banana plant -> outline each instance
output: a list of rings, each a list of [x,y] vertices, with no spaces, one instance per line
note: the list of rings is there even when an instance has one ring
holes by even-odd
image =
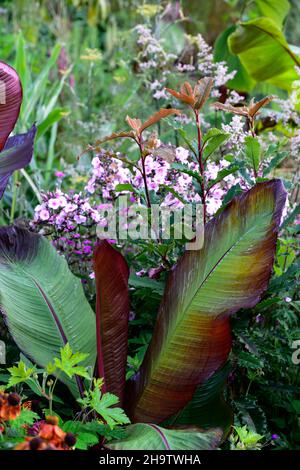
[[[261,182],[232,200],[224,210],[206,224],[203,249],[196,251],[187,251],[170,273],[160,307],[152,339],[141,367],[137,374],[125,385],[125,376],[129,303],[128,296],[128,268],[124,259],[107,241],[102,242],[95,252],[94,260],[97,292],[96,316],[84,296],[81,282],[70,273],[66,262],[45,238],[17,226],[0,228],[0,307],[10,333],[23,353],[39,366],[45,366],[59,351],[60,347],[68,342],[74,352],[88,353],[85,366],[94,367],[97,359],[97,375],[104,377],[106,390],[115,392],[122,401],[133,424],[127,426],[124,438],[108,444],[112,449],[198,449],[216,448],[229,429],[232,415],[222,396],[222,391],[226,378],[226,364],[231,345],[229,317],[240,309],[252,307],[259,301],[268,284],[272,269],[279,226],[286,193],[280,179]],[[65,382],[76,397],[85,390],[80,378],[72,382],[64,377]]]
[[[0,198],[2,198],[10,177],[14,171],[21,169],[29,164],[33,155],[33,145],[37,127],[34,124],[29,131],[25,133],[9,137],[17,122],[20,112],[22,101],[22,86],[18,75],[14,69],[5,63],[0,62]]]

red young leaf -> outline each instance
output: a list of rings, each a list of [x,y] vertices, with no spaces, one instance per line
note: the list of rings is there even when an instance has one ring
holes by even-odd
[[[142,125],[141,119],[131,118],[127,115],[126,119],[125,119],[126,121],[133,130],[138,133],[140,132],[140,129]]]
[[[0,152],[3,148],[9,135],[13,130],[19,115],[21,103],[22,103],[22,86],[17,72],[10,66],[0,61]]]
[[[165,108],[161,109],[153,115],[146,121],[143,123],[140,129],[140,133],[141,133],[147,128],[151,126],[161,120],[161,119],[173,114],[180,114],[180,111],[176,109],[171,108],[169,109],[163,109]]]
[[[125,382],[125,374],[127,358],[128,325],[129,311],[128,280],[129,274],[129,270],[126,262],[122,255],[109,244],[105,239],[96,249],[94,255],[94,266],[96,281],[96,293],[97,297],[96,312],[97,334],[98,372],[99,377],[104,377],[104,389],[118,396],[122,404]]]

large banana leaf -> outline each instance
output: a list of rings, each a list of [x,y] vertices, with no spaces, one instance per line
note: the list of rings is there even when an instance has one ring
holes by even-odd
[[[235,76],[230,80],[226,84],[228,87],[238,91],[250,92],[254,88],[256,81],[250,76],[245,68],[242,64],[237,54],[232,54],[228,46],[228,38],[236,29],[236,25],[231,25],[219,35],[214,45],[214,59],[217,61],[225,61],[228,67],[230,72],[235,70],[236,72]]]
[[[25,355],[40,366],[44,366],[55,358],[60,356],[60,348],[68,342],[74,352],[86,353],[90,355],[81,365],[94,367],[96,347],[95,328],[95,316],[84,295],[81,283],[70,271],[64,258],[60,256],[46,239],[16,226],[0,228],[0,307],[8,328],[13,338],[20,349]],[[82,384],[80,378],[76,377],[76,382],[70,380],[63,378],[76,396],[78,392],[77,385],[82,393]]]
[[[14,171],[23,168],[29,164],[33,155],[34,145],[34,141],[36,133],[36,127],[34,124],[31,129],[26,133],[13,136],[7,139],[4,149],[0,154],[0,200],[3,195],[10,177]]]
[[[239,309],[252,307],[258,302],[268,283],[273,263],[278,228],[286,194],[280,179],[257,184],[254,188],[232,200],[225,210],[205,226],[204,246],[201,250],[186,252],[170,275],[168,280],[151,342],[140,370],[128,386],[128,411],[133,421],[159,423],[180,410],[191,400],[197,386],[207,380],[226,360],[231,344],[228,317]]]
[[[2,150],[9,135],[13,130],[19,115],[21,103],[22,103],[22,89],[19,77],[16,71],[8,65],[0,61],[0,151]]]
[[[222,435],[222,431],[218,429],[213,429],[205,431],[195,427],[187,427],[180,429],[165,429],[152,424],[140,423],[128,426],[125,430],[125,437],[119,440],[112,441],[106,444],[106,447],[113,450],[211,450],[216,448],[220,443]]]
[[[202,385],[198,386],[192,399],[184,409],[168,420],[168,425],[193,425],[198,426],[204,429],[219,428],[223,430],[223,438],[230,432],[231,426],[233,423],[233,412],[231,408],[224,398],[224,389],[227,381],[227,377],[230,370],[230,364],[226,363],[207,380]]]
[[[116,250],[105,240],[100,243],[95,251],[94,258],[94,266],[96,281],[97,304],[96,309],[97,333],[97,349],[98,375],[104,378],[104,391],[108,391],[118,396],[122,404],[125,385],[128,340],[129,301],[128,288],[129,269],[123,256]]]
[[[291,6],[289,0],[256,0],[256,4],[262,16],[270,18],[281,28],[282,25],[289,12]]]
[[[287,90],[291,89],[293,81],[297,80],[298,76],[294,66],[300,66],[300,59],[290,48],[282,32],[272,19],[263,17],[246,22],[242,22],[233,33],[229,36],[228,40],[229,48],[233,54],[237,54],[242,64],[253,79],[257,81],[264,81]]]

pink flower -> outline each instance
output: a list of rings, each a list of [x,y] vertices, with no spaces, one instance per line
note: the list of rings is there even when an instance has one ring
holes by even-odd
[[[58,199],[56,198],[53,198],[49,199],[48,203],[48,207],[55,210],[59,208],[60,207],[60,203]]]
[[[86,222],[87,218],[86,217],[82,215],[76,214],[74,217],[74,219],[77,224],[81,224]]]
[[[45,221],[49,219],[50,215],[49,211],[47,209],[43,209],[39,212],[39,216],[40,220]]]
[[[63,178],[65,177],[65,173],[64,173],[61,171],[55,171],[55,176],[58,178]]]
[[[65,209],[64,209],[66,213],[74,212],[77,208],[78,206],[76,204],[68,203],[65,207]]]

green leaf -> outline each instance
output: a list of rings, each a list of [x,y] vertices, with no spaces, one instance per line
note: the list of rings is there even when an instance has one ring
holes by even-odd
[[[54,47],[52,51],[51,55],[42,71],[35,81],[31,90],[30,94],[30,98],[27,99],[26,104],[21,111],[21,117],[24,123],[28,122],[31,114],[33,111],[37,103],[45,91],[48,81],[48,77],[51,69],[56,63],[61,49],[61,45],[57,43]]]
[[[60,354],[61,358],[54,358],[54,364],[47,364],[47,370],[49,374],[53,374],[57,368],[64,372],[68,377],[72,378],[75,375],[79,375],[86,378],[90,377],[86,369],[82,366],[78,366],[78,363],[85,361],[89,354],[80,353],[80,352],[73,354],[73,353],[68,342],[64,347],[60,349]]]
[[[130,184],[117,184],[115,188],[115,191],[120,192],[125,191],[136,192],[136,189]]]
[[[274,21],[269,18],[264,17],[246,22],[241,22],[235,32],[230,35],[228,39],[229,47],[232,53],[238,55],[244,67],[253,79],[260,82],[265,81],[284,89],[291,90],[293,81],[298,79],[295,66],[300,66],[300,62],[299,57],[294,54],[288,44],[283,34]]]
[[[190,176],[194,178],[200,183],[202,182],[202,178],[199,172],[198,174],[196,171],[190,170],[188,166],[180,163],[173,163],[171,166],[172,169],[178,170],[182,173],[188,174]]]
[[[280,180],[272,180],[255,186],[247,192],[237,197],[215,218],[208,223],[205,228],[203,249],[186,252],[169,275],[154,331],[152,339],[139,372],[129,383],[127,397],[129,415],[134,422],[160,423],[183,408],[192,398],[198,385],[203,383],[226,362],[231,345],[229,321],[229,316],[240,309],[255,306],[268,284],[273,263],[277,236],[282,210],[285,203],[286,193]]]
[[[256,0],[256,4],[260,11],[261,15],[272,19],[280,29],[290,9],[290,4],[288,0]]]
[[[130,421],[122,409],[114,406],[119,403],[119,398],[115,395],[110,393],[106,393],[102,394],[101,389],[103,385],[103,379],[94,379],[94,386],[93,390],[86,391],[86,397],[77,401],[86,408],[90,408],[98,413],[101,417],[107,424],[110,428],[114,428],[117,425],[130,423]]]
[[[209,189],[221,181],[227,176],[231,174],[235,173],[239,170],[239,166],[234,164],[235,165],[231,165],[219,171],[216,178],[212,180],[209,181],[208,185],[208,189]]]
[[[129,285],[136,288],[147,288],[161,295],[163,294],[164,288],[164,283],[160,281],[157,281],[148,277],[140,277],[133,274],[131,274],[129,278]]]
[[[203,157],[205,160],[209,157],[224,143],[229,139],[230,135],[231,134],[225,133],[225,132],[215,128],[211,128],[203,138],[203,143],[204,147],[203,152]]]
[[[248,369],[254,369],[254,370],[263,368],[264,364],[263,360],[253,355],[253,353],[250,354],[249,352],[245,351],[241,351],[239,354],[238,359],[239,365]]]
[[[51,111],[43,121],[39,124],[38,123],[37,132],[37,140],[44,134],[46,133],[48,129],[52,127],[55,123],[59,122],[63,117],[69,113],[69,112],[68,108],[56,108]]]
[[[36,370],[33,366],[33,368],[27,368],[24,362],[23,361],[19,361],[17,365],[7,369],[10,373],[11,375],[8,382],[8,386],[10,387],[19,383],[25,382],[34,374]]]
[[[250,166],[254,171],[256,174],[259,168],[260,159],[260,155],[261,151],[260,144],[257,138],[251,136],[247,136],[245,139],[245,152],[247,160]]]
[[[195,393],[192,399],[182,411],[167,421],[168,425],[176,426],[181,425],[193,425],[198,426],[202,429],[219,428],[223,430],[223,439],[229,433],[233,420],[233,413],[231,407],[224,401],[224,390],[230,369],[230,364],[228,362],[213,374],[210,378],[197,388]]]
[[[13,429],[18,429],[24,426],[25,425],[29,426],[33,424],[35,420],[39,420],[39,415],[36,413],[28,409],[24,408],[23,407],[19,416],[13,420],[10,421],[10,427]]]
[[[238,56],[231,53],[228,46],[228,39],[231,34],[235,32],[236,28],[236,25],[233,25],[224,30],[217,39],[214,46],[214,59],[217,61],[225,61],[228,67],[229,72],[236,71],[236,73],[233,79],[229,80],[226,84],[228,87],[238,91],[250,92],[256,84],[255,79],[251,78],[244,66],[242,64]]]
[[[8,328],[19,349],[35,363],[42,367],[46,367],[53,357],[59,357],[61,348],[68,342],[74,352],[89,355],[83,362],[84,367],[94,367],[96,350],[95,325],[95,316],[84,295],[81,282],[70,272],[66,260],[59,255],[47,239],[16,226],[0,228],[0,304],[2,312],[5,316]],[[72,379],[65,374],[60,374],[60,378],[70,387],[74,395],[78,394],[77,386],[82,392],[82,384],[78,376]]]
[[[284,159],[287,158],[288,154],[287,152],[280,152],[272,158],[270,162],[266,168],[264,168],[263,173],[263,175],[264,177],[270,174],[273,170],[277,168]]]
[[[221,440],[222,432],[216,428],[216,430],[202,431],[196,428],[174,429],[165,429],[152,424],[147,424],[141,423],[128,426],[125,431],[126,435],[123,439],[111,441],[105,445],[112,450],[208,450],[215,449]]]

